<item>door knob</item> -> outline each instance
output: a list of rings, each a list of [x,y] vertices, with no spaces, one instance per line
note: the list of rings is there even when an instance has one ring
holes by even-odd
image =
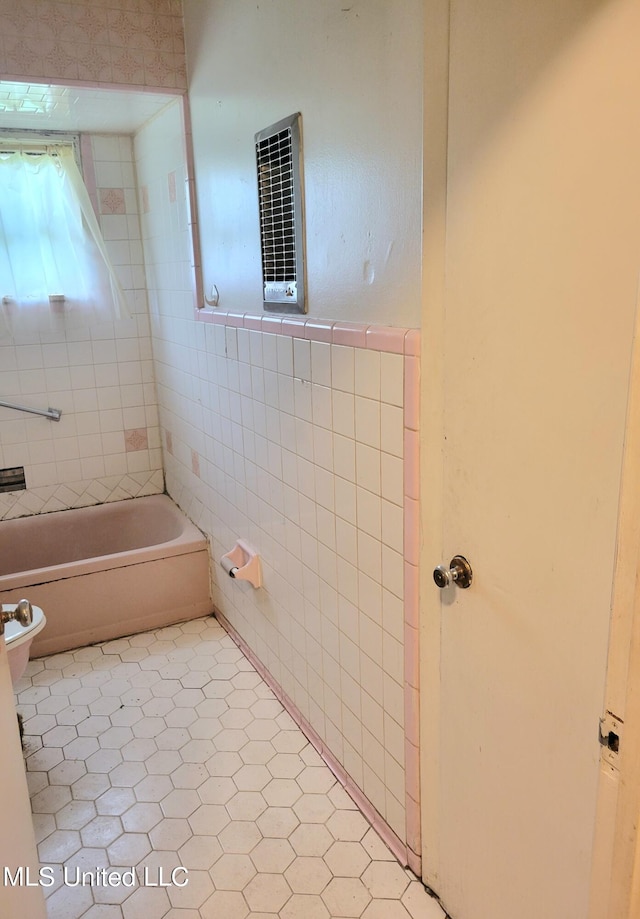
[[[462,555],[457,555],[451,560],[449,569],[442,565],[436,567],[433,573],[433,577],[436,584],[440,589],[444,589],[452,583],[463,589],[470,587],[473,575],[471,567],[468,561]]]

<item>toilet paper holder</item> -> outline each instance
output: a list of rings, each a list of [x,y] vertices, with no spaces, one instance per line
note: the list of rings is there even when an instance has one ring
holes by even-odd
[[[220,563],[223,569],[231,578],[248,581],[255,589],[262,586],[260,558],[256,551],[247,543],[239,538],[231,551],[222,556]]]

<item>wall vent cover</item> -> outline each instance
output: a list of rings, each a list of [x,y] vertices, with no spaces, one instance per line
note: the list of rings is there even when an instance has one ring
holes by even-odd
[[[296,113],[255,134],[263,284],[263,304],[266,311],[306,313],[304,257],[304,219],[303,212],[300,113]]]
[[[26,482],[25,478],[24,467],[11,467],[0,469],[0,493],[9,492],[26,489]]]

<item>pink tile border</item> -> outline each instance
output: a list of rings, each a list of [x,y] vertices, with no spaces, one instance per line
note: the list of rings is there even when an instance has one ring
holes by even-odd
[[[353,781],[331,751],[313,728],[300,712],[295,704],[274,679],[263,663],[258,659],[251,649],[222,613],[215,609],[214,615],[233,640],[243,652],[314,747],[345,790],[355,802],[365,817],[378,833],[387,846],[402,865],[410,867],[420,877],[421,866],[415,853],[410,851],[381,816],[361,790]]]
[[[420,330],[414,329],[409,329],[405,337],[405,354],[413,356],[420,356],[421,350],[421,334]]]
[[[418,689],[420,684],[419,673],[419,633],[417,629],[405,623],[404,648],[405,681],[408,686]]]
[[[354,323],[338,322],[334,324],[333,335],[333,343],[337,344],[363,348],[366,347],[366,334],[367,326]]]
[[[278,334],[282,332],[282,320],[280,317],[270,316],[262,316],[262,331]]]
[[[195,318],[199,321],[236,326],[272,332],[303,339],[399,354],[405,354],[416,358],[419,354],[420,330],[413,329],[368,325],[360,323],[340,322],[311,318],[285,316],[258,315],[250,313],[240,313],[205,307],[195,309]]]
[[[421,796],[420,773],[420,641],[419,622],[420,614],[419,591],[420,532],[420,441],[419,437],[420,379],[420,333],[416,330],[408,330],[404,339],[404,500],[404,662],[405,798],[406,839],[410,867],[420,876],[421,872]]]
[[[419,499],[419,436],[417,431],[409,428],[405,427],[404,432],[404,491],[405,497]]]
[[[418,432],[419,428],[420,386],[420,360],[417,356],[405,355],[405,362],[404,391],[404,427]]]
[[[292,337],[305,338],[305,334],[306,320],[300,319],[284,318],[283,316],[281,323],[281,328],[282,334],[288,335]]]
[[[419,568],[405,561],[404,570],[404,599],[405,621],[406,626],[416,629],[419,627]]]
[[[407,563],[417,567],[419,563],[419,503],[415,498],[406,497],[404,503],[404,558]]]
[[[333,323],[313,320],[309,320],[305,322],[305,339],[324,342],[332,342],[333,338]]]
[[[400,328],[377,326],[370,326],[366,332],[366,347],[370,349],[400,354],[404,353],[404,345],[407,329]]]

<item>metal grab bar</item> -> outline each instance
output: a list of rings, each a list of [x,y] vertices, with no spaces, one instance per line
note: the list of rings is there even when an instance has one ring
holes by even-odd
[[[16,410],[34,414],[46,417],[51,420],[59,422],[62,414],[61,410],[49,407],[48,409],[38,409],[20,405],[1,400],[0,401],[0,407],[3,407]]]

